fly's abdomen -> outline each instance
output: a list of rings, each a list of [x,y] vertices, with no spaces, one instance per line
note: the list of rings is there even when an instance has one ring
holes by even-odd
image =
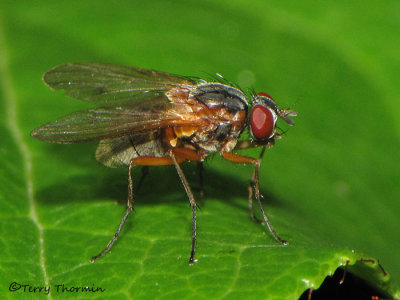
[[[115,168],[128,166],[131,160],[137,157],[141,156],[162,157],[166,155],[166,150],[159,136],[161,134],[157,131],[148,133],[139,134],[132,136],[126,136],[118,138],[102,140],[99,144],[96,151],[96,159],[106,166]]]

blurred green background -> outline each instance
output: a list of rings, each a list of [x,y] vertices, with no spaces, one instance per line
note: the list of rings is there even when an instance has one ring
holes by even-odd
[[[311,286],[317,288],[323,280],[348,258],[352,264],[360,257],[378,259],[390,276],[384,278],[386,291],[396,293],[400,278],[399,238],[400,184],[399,150],[400,142],[399,101],[400,83],[400,2],[396,1],[208,1],[20,1],[2,1],[0,5],[0,242],[0,277],[2,297],[33,296],[20,290],[14,293],[7,291],[12,281],[38,286],[60,284],[71,286],[98,286],[106,289],[105,294],[79,294],[84,297],[147,298],[227,298],[256,297],[272,299],[294,299]],[[198,215],[198,263],[190,269],[186,263],[190,248],[190,211],[184,191],[172,167],[153,168],[136,200],[136,211],[110,254],[92,265],[87,260],[105,246],[123,215],[126,196],[127,170],[106,169],[94,160],[95,144],[55,145],[38,142],[28,135],[32,129],[74,110],[89,107],[86,103],[68,98],[47,88],[40,79],[43,73],[57,64],[84,61],[116,63],[185,75],[204,76],[218,72],[243,87],[271,93],[280,107],[298,110],[295,126],[264,156],[260,177],[265,207],[279,234],[290,242],[289,246],[282,247],[274,241],[267,229],[251,222],[247,214],[247,185],[251,175],[251,167],[233,165],[216,156],[206,162],[205,203]],[[195,190],[198,186],[195,166],[187,164],[184,169]],[[56,293],[52,290],[52,297],[74,297],[68,293]]]

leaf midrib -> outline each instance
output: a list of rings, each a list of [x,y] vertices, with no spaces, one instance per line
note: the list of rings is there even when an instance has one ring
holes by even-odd
[[[11,72],[9,70],[9,57],[6,45],[7,44],[4,32],[3,18],[0,14],[0,74],[2,74],[0,81],[1,89],[3,91],[3,95],[5,110],[5,122],[10,132],[21,155],[21,160],[23,167],[23,175],[26,186],[26,192],[29,208],[28,218],[30,218],[37,227],[39,235],[39,254],[40,258],[39,265],[43,273],[43,278],[45,286],[49,286],[49,280],[46,266],[44,248],[44,230],[42,225],[39,220],[34,195],[34,190],[32,176],[32,162],[30,150],[22,137],[23,136],[18,121],[18,109],[17,105],[18,101],[12,80]],[[49,299],[52,299],[52,295],[48,294]]]

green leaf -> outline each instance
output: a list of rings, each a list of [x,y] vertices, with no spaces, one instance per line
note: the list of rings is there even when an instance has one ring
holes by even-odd
[[[89,297],[125,299],[130,298],[243,298],[296,299],[309,287],[318,288],[325,278],[350,260],[350,271],[365,279],[391,297],[399,297],[400,259],[395,250],[400,249],[399,228],[400,195],[398,154],[400,143],[400,126],[398,121],[400,64],[398,57],[399,34],[398,1],[337,2],[293,1],[279,3],[270,1],[167,1],[80,2],[44,1],[38,4],[3,0],[0,6],[0,250],[1,298],[18,298],[48,297],[42,292],[28,288],[51,286],[50,298]],[[277,231],[290,245],[282,246],[274,240],[266,227],[250,221],[247,210],[247,187],[252,171],[249,166],[232,165],[216,155],[205,164],[205,203],[198,212],[197,263],[189,268],[188,261],[191,243],[191,213],[185,192],[173,167],[153,167],[135,199],[135,210],[109,254],[92,264],[88,259],[103,249],[114,233],[124,213],[127,193],[127,169],[108,169],[94,160],[95,144],[57,145],[40,143],[29,136],[31,129],[89,105],[49,90],[41,80],[42,74],[56,64],[91,61],[117,63],[185,75],[204,76],[218,72],[243,87],[269,92],[281,107],[289,107],[299,112],[295,125],[264,156],[260,177],[265,209]],[[198,196],[198,181],[195,165],[186,164],[182,167]],[[97,292],[70,291],[72,287],[104,288]],[[377,263],[361,262],[362,258],[378,260],[389,275],[385,275]],[[26,286],[14,292],[9,291],[13,282]],[[136,185],[141,173],[138,168],[134,174]]]

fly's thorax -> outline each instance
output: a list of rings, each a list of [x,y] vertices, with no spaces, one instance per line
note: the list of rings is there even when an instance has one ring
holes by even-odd
[[[194,132],[190,139],[191,143],[195,144],[200,148],[208,152],[218,152],[228,144],[232,146],[228,148],[233,148],[246,125],[248,104],[245,94],[234,87],[219,83],[204,83],[197,86],[192,92],[192,97],[205,106],[206,108],[198,112],[198,116],[207,121],[207,124]]]
[[[238,89],[231,86],[220,83],[211,82],[213,83],[203,83],[196,86],[197,87],[190,92],[196,99],[204,104],[210,108],[217,106],[222,106],[226,107],[229,112],[233,113],[244,110],[247,111],[248,106],[248,102],[244,93]]]
[[[165,94],[170,102],[173,103],[177,104],[179,103],[183,103],[187,104],[187,100],[189,97],[190,92],[192,88],[191,86],[185,85],[179,85],[175,87],[168,90]]]
[[[248,104],[246,97],[243,92],[236,88],[228,85],[216,82],[202,83],[192,86],[186,86],[182,85],[168,91],[166,94],[170,102],[174,104],[173,112],[181,119],[188,123],[184,125],[178,125],[163,131],[163,139],[165,147],[188,147],[197,149],[198,152],[205,155],[210,152],[219,152],[229,141],[229,145],[236,144],[237,139],[243,131],[246,125]]]

